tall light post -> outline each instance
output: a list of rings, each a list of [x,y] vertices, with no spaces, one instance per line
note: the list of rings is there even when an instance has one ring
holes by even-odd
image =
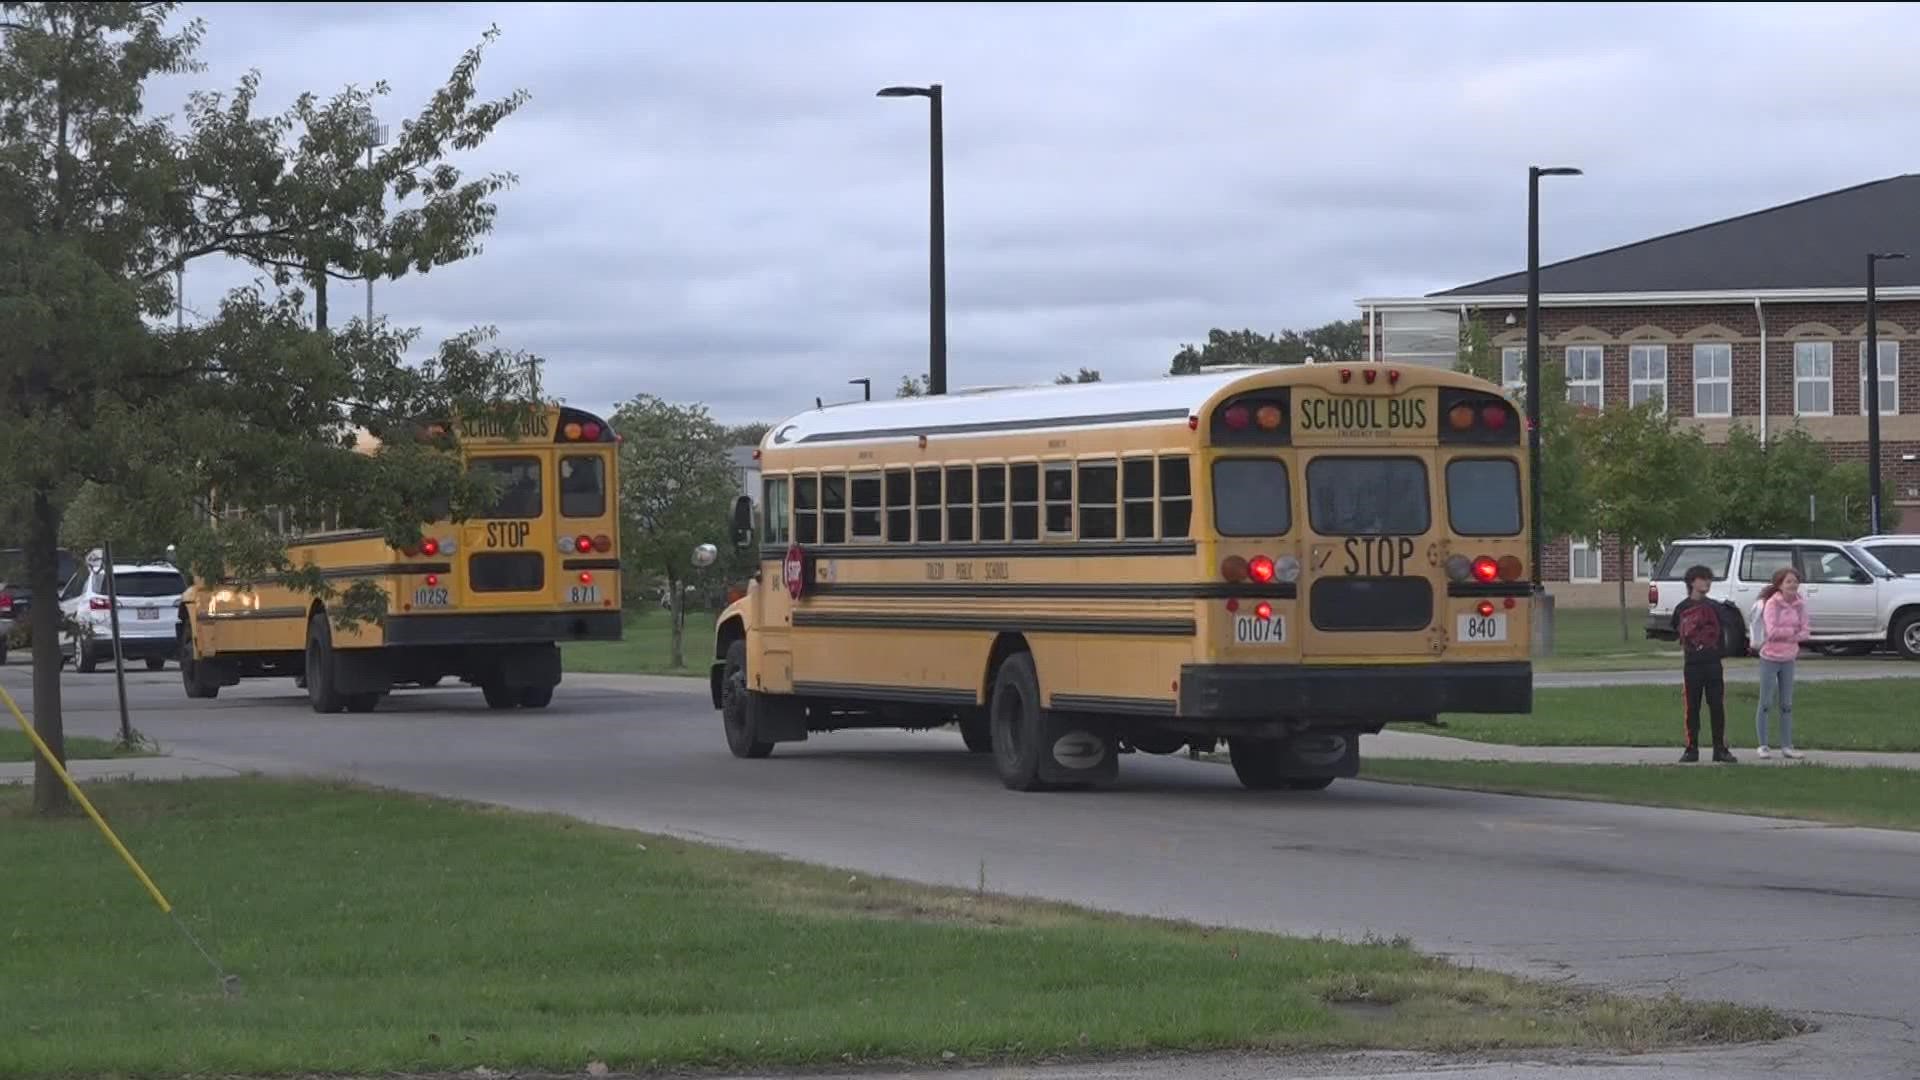
[[[1877,317],[1877,293],[1876,268],[1879,261],[1903,260],[1908,256],[1902,252],[1868,253],[1866,304],[1867,337],[1864,364],[1869,453],[1869,491],[1870,535],[1881,534],[1881,465],[1880,410]]]
[[[947,378],[943,153],[942,85],[937,83],[925,87],[893,86],[878,90],[877,97],[926,97],[930,103],[930,325],[928,395],[946,394]]]
[[[386,144],[388,137],[388,126],[378,121],[370,111],[366,114],[367,166],[370,172],[375,165],[375,149]],[[368,274],[365,280],[366,290],[366,318],[368,331],[371,332],[374,319],[373,284],[374,279],[372,274]]]
[[[1542,176],[1581,176],[1579,168],[1530,166],[1529,171],[1527,333],[1525,378],[1526,382],[1530,471],[1531,562],[1534,591],[1537,597],[1542,591],[1542,558],[1544,539],[1542,514],[1543,496],[1539,329],[1539,183]]]

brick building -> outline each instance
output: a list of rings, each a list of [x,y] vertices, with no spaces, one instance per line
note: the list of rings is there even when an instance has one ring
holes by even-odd
[[[1652,399],[1699,428],[1709,442],[1724,441],[1732,425],[1746,425],[1763,439],[1797,426],[1822,443],[1836,460],[1867,460],[1864,384],[1866,263],[1868,252],[1906,252],[1911,259],[1878,263],[1878,292],[1883,499],[1902,510],[1902,529],[1920,532],[1920,175],[1906,175],[1841,190],[1541,267],[1541,362],[1565,367],[1569,398],[1603,408]],[[1460,319],[1478,317],[1501,352],[1505,382],[1523,387],[1526,319],[1525,270],[1419,297],[1360,299],[1372,358],[1397,362],[1453,363]],[[1623,561],[1616,547],[1563,537],[1547,542],[1542,572],[1552,591],[1567,604],[1614,603]],[[1649,567],[1629,555],[1628,580],[1644,580]],[[1865,498],[1865,493],[1833,492],[1835,498]]]

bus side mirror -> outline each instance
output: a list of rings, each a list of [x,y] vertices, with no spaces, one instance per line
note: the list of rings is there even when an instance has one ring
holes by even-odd
[[[741,549],[751,546],[753,537],[753,518],[754,508],[752,500],[748,495],[738,496],[733,505],[731,520],[731,528],[734,547]]]

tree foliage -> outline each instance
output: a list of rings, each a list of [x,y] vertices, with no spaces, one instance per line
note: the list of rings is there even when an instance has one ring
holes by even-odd
[[[1057,376],[1054,381],[1056,385],[1064,385],[1098,383],[1102,381],[1101,371],[1082,366],[1075,375],[1063,373]]]
[[[1587,460],[1583,486],[1589,499],[1590,534],[1610,536],[1619,542],[1623,563],[1635,547],[1654,553],[1676,538],[1699,533],[1714,513],[1707,483],[1708,450],[1697,430],[1684,428],[1650,401],[1633,407],[1616,407],[1576,419],[1577,438]],[[1624,565],[1616,575],[1623,641],[1628,635],[1626,581],[1629,576]]]
[[[84,528],[132,551],[178,546],[184,567],[203,579],[274,577],[325,598],[345,622],[379,615],[380,593],[363,581],[337,594],[312,568],[289,565],[283,541],[259,514],[213,524],[222,507],[274,508],[297,525],[336,521],[380,529],[397,542],[415,541],[429,508],[448,500],[457,514],[488,494],[464,478],[451,438],[422,442],[415,421],[490,413],[517,418],[538,393],[538,359],[500,349],[483,329],[444,342],[424,364],[407,362],[415,334],[357,322],[329,334],[322,305],[310,322],[304,292],[289,285],[347,273],[386,276],[432,269],[476,252],[495,215],[489,198],[511,180],[499,175],[466,182],[447,156],[476,148],[525,98],[475,102],[480,49],[463,55],[450,78],[371,168],[361,165],[370,92],[348,90],[321,106],[308,94],[280,116],[254,117],[254,75],[230,98],[195,97],[185,132],[144,113],[142,101],[155,77],[194,73],[202,22],[172,30],[173,3],[7,3],[0,67],[0,515],[21,523],[35,595],[56,595],[54,555],[69,504],[86,489]],[[271,276],[230,294],[204,323],[175,331],[159,320],[174,307],[173,272],[212,254],[243,258]],[[34,604],[35,721],[58,755],[63,749],[54,604]],[[45,767],[36,777],[36,804],[57,810],[65,793]]]
[[[927,392],[926,378],[922,376],[905,375],[901,380],[895,391],[895,398],[914,398],[926,396]]]
[[[1851,540],[1869,531],[1866,468],[1858,463],[1836,463],[1806,431],[1795,426],[1771,435],[1764,445],[1750,425],[1734,424],[1724,445],[1715,448],[1708,465],[1712,515],[1705,527],[1712,535],[1766,537],[1805,536]],[[1883,528],[1897,527],[1898,516],[1883,498]]]
[[[1184,343],[1172,360],[1170,374],[1192,374],[1213,367],[1247,365],[1277,365],[1303,363],[1309,356],[1320,362],[1356,362],[1365,358],[1365,335],[1362,320],[1337,320],[1303,332],[1288,329],[1276,334],[1264,334],[1248,329],[1227,331],[1216,328],[1209,331],[1206,342],[1198,347]]]
[[[728,451],[727,430],[712,419],[703,405],[680,405],[642,394],[622,405],[610,419],[623,438],[620,448],[621,559],[626,578],[636,589],[656,580],[664,581],[672,600],[671,664],[684,667],[683,635],[685,586],[700,578],[691,562],[693,550],[702,543],[715,542],[728,551],[726,532],[731,506],[740,493]]]

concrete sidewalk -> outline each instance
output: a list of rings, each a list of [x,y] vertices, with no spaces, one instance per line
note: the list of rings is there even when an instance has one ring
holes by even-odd
[[[1680,747],[1515,746],[1480,742],[1405,730],[1389,730],[1365,739],[1362,757],[1459,761],[1494,761],[1554,764],[1677,764]],[[1789,767],[1810,764],[1837,766],[1920,769],[1920,753],[1803,750],[1804,757],[1796,761],[1774,756],[1764,761],[1756,756],[1752,747],[1733,747],[1734,753],[1742,764]]]
[[[80,759],[67,762],[68,773],[79,783],[120,780],[173,780],[239,776],[248,771],[219,761],[196,757],[166,755],[153,757],[106,759]],[[0,785],[32,783],[34,774],[34,762],[7,762],[0,764]]]

